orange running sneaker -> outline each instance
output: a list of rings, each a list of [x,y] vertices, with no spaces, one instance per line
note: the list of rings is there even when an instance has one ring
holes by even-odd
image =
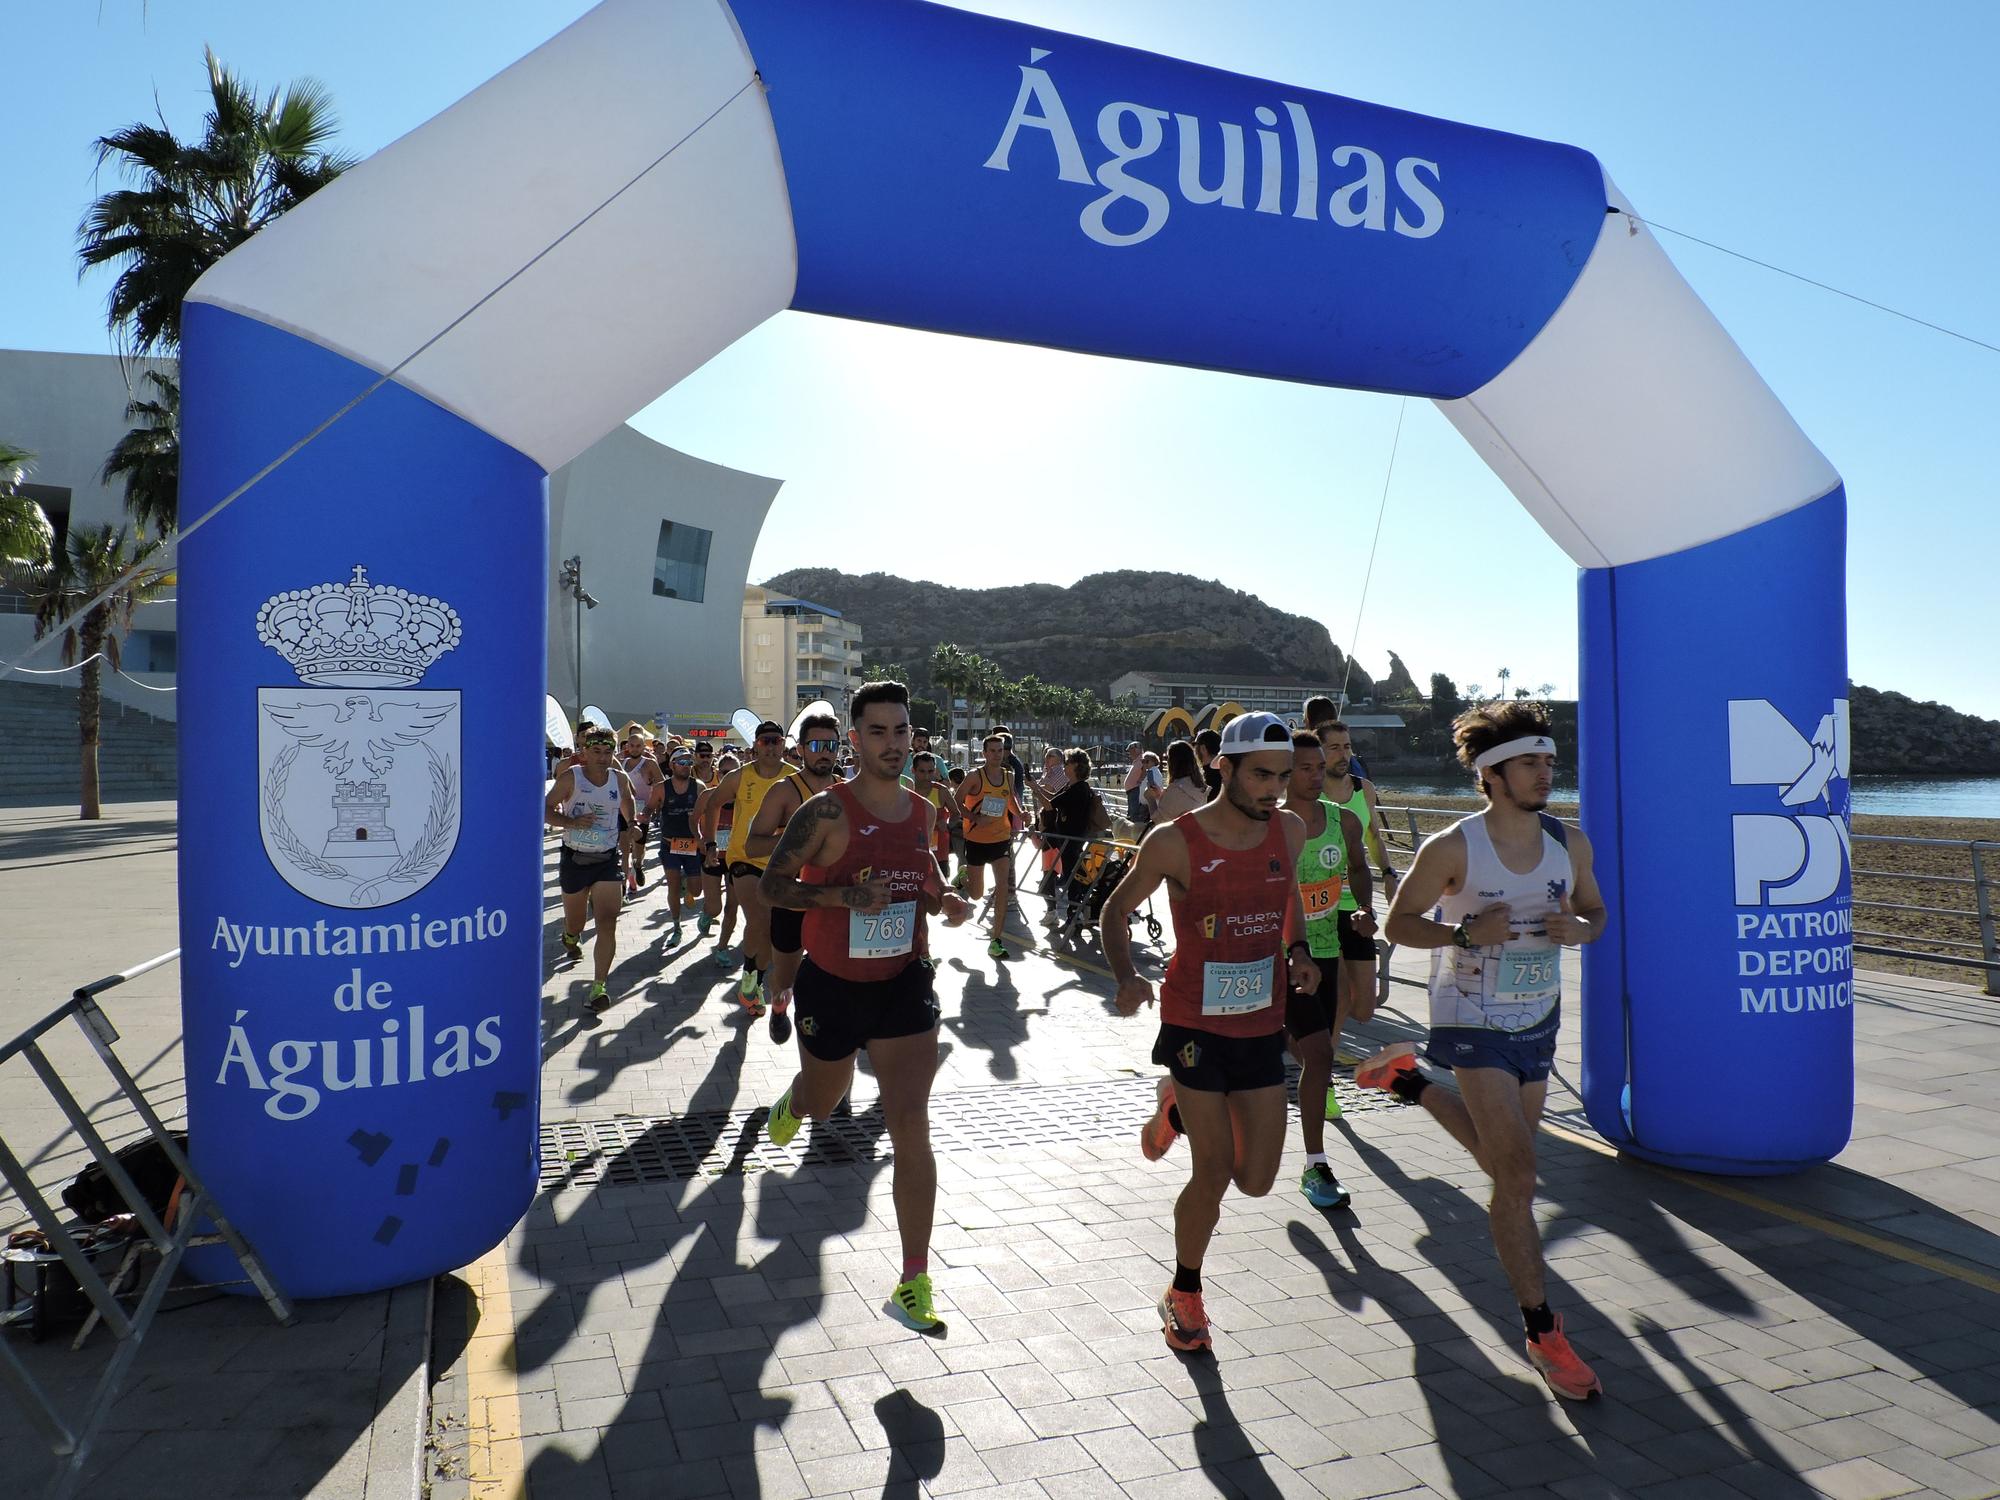
[[[1581,1402],[1603,1391],[1602,1383],[1591,1368],[1577,1355],[1564,1334],[1562,1319],[1558,1313],[1553,1329],[1525,1342],[1528,1359],[1557,1396]]]
[[[1398,1077],[1415,1075],[1419,1071],[1414,1060],[1415,1044],[1410,1042],[1393,1044],[1376,1052],[1358,1065],[1354,1075],[1355,1084],[1362,1088],[1388,1090]]]
[[[1169,1113],[1175,1101],[1172,1078],[1161,1078],[1156,1090],[1158,1103],[1155,1115],[1142,1127],[1141,1138],[1142,1152],[1148,1161],[1160,1159],[1181,1135],[1170,1123]]]
[[[1158,1310],[1163,1322],[1164,1337],[1170,1347],[1184,1352],[1205,1351],[1211,1349],[1211,1338],[1201,1294],[1175,1290],[1170,1287],[1159,1303]]]

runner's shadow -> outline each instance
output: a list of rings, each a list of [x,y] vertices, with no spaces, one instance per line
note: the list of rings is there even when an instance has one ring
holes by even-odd
[[[1243,1500],[1284,1500],[1285,1493],[1264,1469],[1261,1461],[1264,1451],[1247,1432],[1229,1404],[1223,1369],[1212,1356],[1183,1356],[1180,1361],[1188,1372],[1204,1411],[1190,1433],[1203,1472],[1220,1495],[1241,1496]]]
[[[998,1080],[1013,1081],[1020,1075],[1014,1052],[1028,1042],[1028,1012],[1020,1007],[1020,994],[1011,976],[1004,968],[993,974],[961,967],[965,975],[957,1011],[943,1022],[966,1045],[991,1054],[987,1071]],[[1045,1005],[1039,1013],[1048,1013]]]
[[[938,1414],[899,1388],[879,1398],[873,1405],[874,1414],[890,1444],[891,1462],[883,1490],[883,1500],[920,1500],[924,1485],[942,1472],[946,1454],[943,1423]]]

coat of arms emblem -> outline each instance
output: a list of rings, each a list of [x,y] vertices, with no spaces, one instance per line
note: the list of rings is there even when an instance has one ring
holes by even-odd
[[[415,894],[441,870],[455,847],[460,821],[460,694],[455,690],[420,690],[423,672],[461,639],[460,618],[440,600],[368,581],[365,567],[356,565],[349,581],[281,593],[264,602],[256,620],[258,638],[290,661],[301,685],[258,689],[259,819],[265,852],[288,885],[315,901],[346,908],[373,908]]]

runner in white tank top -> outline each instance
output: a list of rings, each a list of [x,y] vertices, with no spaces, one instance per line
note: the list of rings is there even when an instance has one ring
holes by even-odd
[[[1558,1395],[1579,1401],[1603,1390],[1599,1379],[1569,1345],[1560,1320],[1547,1306],[1543,1257],[1533,1209],[1536,1176],[1535,1141],[1560,1024],[1560,948],[1595,941],[1603,932],[1607,914],[1593,874],[1588,839],[1545,816],[1556,756],[1545,709],[1520,701],[1473,708],[1453,723],[1459,758],[1476,775],[1487,809],[1425,840],[1392,903],[1385,929],[1392,943],[1433,950],[1429,1060],[1450,1070],[1458,1092],[1435,1085],[1418,1070],[1409,1043],[1381,1051],[1358,1068],[1355,1081],[1420,1105],[1470,1152],[1494,1184],[1488,1219],[1496,1249],[1523,1314],[1528,1359]]]
[[[1446,894],[1435,910],[1435,920],[1453,928],[1497,902],[1507,905],[1510,936],[1499,946],[1470,948],[1450,947],[1432,949],[1429,1010],[1431,1027],[1474,1028],[1510,1033],[1528,1032],[1546,1020],[1559,1003],[1561,991],[1558,945],[1548,934],[1546,917],[1556,912],[1575,881],[1568,849],[1545,825],[1541,831],[1541,858],[1525,875],[1509,869],[1497,855],[1483,814],[1462,819],[1439,837],[1457,833],[1465,842],[1465,873],[1460,890]]]
[[[581,936],[587,918],[595,921],[595,976],[587,991],[586,1004],[593,1012],[609,1006],[607,983],[615,951],[616,919],[622,903],[620,820],[637,818],[629,777],[614,761],[615,743],[610,730],[591,726],[578,737],[582,763],[559,771],[545,798],[545,822],[561,830],[558,882],[564,905],[563,950],[573,963],[582,961]]]

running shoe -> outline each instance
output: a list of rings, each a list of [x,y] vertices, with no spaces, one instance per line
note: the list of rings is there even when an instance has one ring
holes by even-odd
[[[883,1309],[908,1328],[927,1334],[942,1335],[946,1325],[937,1317],[933,1308],[931,1283],[928,1274],[921,1272],[896,1285]]]
[[[665,938],[665,947],[672,948],[679,946],[682,939],[682,928],[677,924],[671,927]]]
[[[786,1044],[791,1038],[793,1026],[789,1013],[791,997],[788,993],[775,998],[770,1013],[769,1035],[773,1043],[781,1046]]]
[[[1341,1116],[1341,1107],[1335,1090],[1330,1084],[1325,1096],[1324,1118],[1328,1121],[1338,1120]]]
[[[582,946],[580,940],[580,934],[574,935],[564,931],[561,935],[561,942],[564,953],[572,962],[580,962],[582,957]]]
[[[760,1018],[766,1013],[757,970],[746,967],[738,986],[737,997],[739,1002],[749,1013],[752,1019]]]
[[[1176,1099],[1171,1078],[1161,1078],[1158,1083],[1156,1094],[1158,1102],[1156,1112],[1142,1129],[1141,1137],[1142,1153],[1148,1161],[1160,1159],[1180,1136],[1170,1122],[1170,1112]]]
[[[587,995],[587,1005],[593,1012],[601,1012],[607,1009],[610,1004],[606,983],[602,981],[593,981]]]
[[[1183,1292],[1170,1288],[1163,1296],[1158,1306],[1166,1342],[1171,1348],[1185,1352],[1208,1351],[1212,1346],[1210,1331],[1200,1293]]]
[[[791,1089],[789,1088],[770,1108],[767,1115],[766,1132],[771,1144],[781,1148],[788,1145],[796,1136],[803,1121],[791,1111]]]
[[[697,915],[696,932],[696,937],[698,941],[706,938],[712,924],[713,919],[705,910]]]
[[[1052,904],[1045,911],[1040,920],[1042,926],[1053,929],[1062,925],[1063,919],[1062,913]]]
[[[995,936],[990,942],[987,950],[988,956],[998,960],[1008,960],[1009,955],[1001,939]]]
[[[1301,1179],[1301,1190],[1310,1204],[1319,1209],[1345,1209],[1350,1204],[1350,1195],[1325,1163],[1314,1163],[1306,1167]]]
[[[1389,1090],[1398,1078],[1418,1075],[1418,1070],[1414,1059],[1415,1043],[1404,1042],[1391,1045],[1377,1052],[1362,1062],[1355,1071],[1354,1080],[1357,1086],[1362,1088]]]
[[[1562,1318],[1557,1314],[1554,1329],[1525,1341],[1528,1360],[1558,1397],[1582,1402],[1603,1391],[1602,1382],[1590,1367],[1577,1355],[1564,1334]]]
[[[717,964],[726,969],[737,968],[741,960],[741,955],[738,950],[725,946],[719,946],[714,953],[714,959]]]

